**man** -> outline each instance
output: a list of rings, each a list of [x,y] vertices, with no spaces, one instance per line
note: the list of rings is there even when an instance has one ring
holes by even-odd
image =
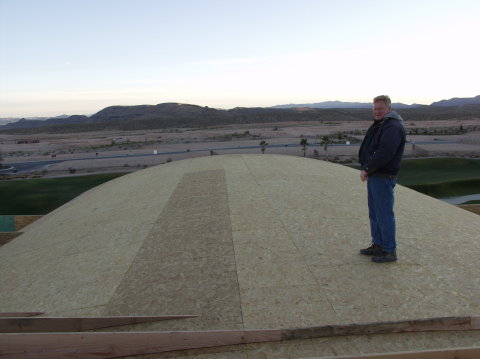
[[[402,118],[396,112],[391,110],[391,101],[388,96],[382,95],[374,98],[374,122],[368,130],[359,150],[359,159],[361,166],[360,178],[362,182],[367,181],[369,214],[372,243],[370,247],[360,250],[360,254],[373,256],[371,261],[379,263],[392,262],[397,261],[396,250],[396,228],[394,212],[394,188],[396,184],[398,173],[403,155],[406,137]]]

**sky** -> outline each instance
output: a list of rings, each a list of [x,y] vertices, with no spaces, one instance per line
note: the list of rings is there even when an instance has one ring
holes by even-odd
[[[385,0],[381,2],[366,0],[83,0],[0,0],[0,117],[26,117],[82,114],[91,115],[108,106],[151,104],[177,102],[227,109],[237,107],[263,107],[294,103],[300,104],[334,100],[369,102],[378,94],[389,94],[393,102],[428,104],[453,97],[473,97],[480,94],[480,35],[480,0]]]

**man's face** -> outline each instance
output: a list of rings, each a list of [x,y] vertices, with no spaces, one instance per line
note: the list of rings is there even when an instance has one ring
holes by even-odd
[[[379,101],[374,103],[374,111],[373,109],[374,114],[374,118],[375,120],[379,120],[383,118],[386,114],[390,112],[390,107],[383,101]]]

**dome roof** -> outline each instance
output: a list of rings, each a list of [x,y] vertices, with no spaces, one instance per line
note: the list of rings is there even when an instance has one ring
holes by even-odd
[[[0,248],[0,307],[3,312],[38,311],[55,316],[199,315],[194,318],[136,325],[134,329],[165,330],[193,330],[285,328],[453,316],[479,315],[480,311],[479,216],[400,186],[396,188],[398,263],[374,264],[368,258],[357,253],[370,242],[365,184],[359,180],[358,171],[341,165],[300,157],[260,154],[215,156],[172,162],[126,175],[92,189],[27,227],[24,234]]]

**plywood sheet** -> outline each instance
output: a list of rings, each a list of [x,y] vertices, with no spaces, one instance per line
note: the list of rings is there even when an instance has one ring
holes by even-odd
[[[183,329],[226,328],[242,328],[241,310],[236,268],[227,201],[224,174],[223,170],[212,170],[185,175],[179,183],[144,243],[128,272],[105,311],[105,315],[124,315],[164,313],[177,313],[181,309],[183,314],[197,314],[200,318],[167,324],[169,328]],[[158,323],[153,327],[162,328],[163,324]]]

